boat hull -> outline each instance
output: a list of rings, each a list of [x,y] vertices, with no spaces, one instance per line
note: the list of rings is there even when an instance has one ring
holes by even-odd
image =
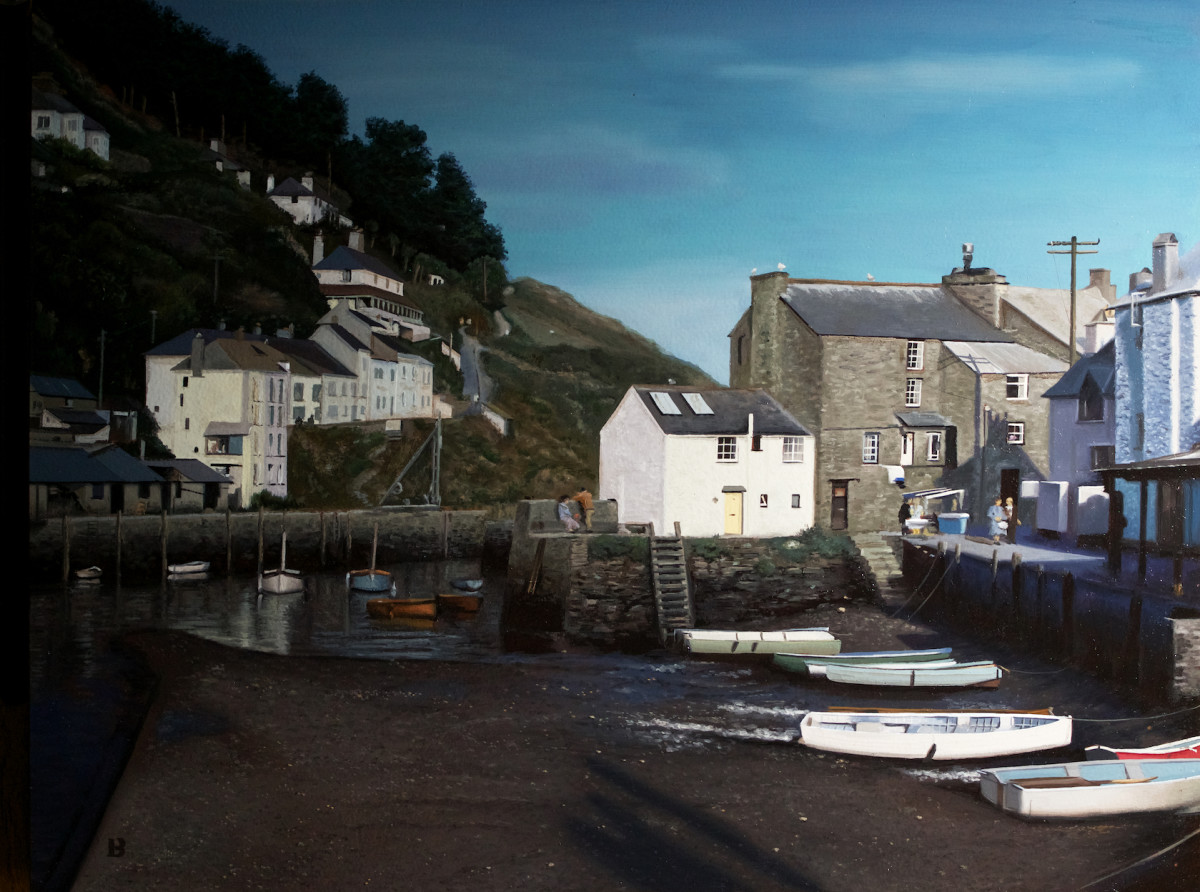
[[[297,571],[282,569],[265,572],[259,577],[258,589],[260,593],[269,594],[294,594],[304,591],[305,585],[303,576]]]
[[[456,612],[469,613],[479,611],[482,596],[462,593],[447,593],[437,595],[436,600],[439,608]]]
[[[208,572],[210,568],[210,562],[204,561],[193,561],[182,563],[172,564],[168,565],[168,574],[175,576],[179,576],[200,575]]]
[[[409,618],[422,619],[432,619],[436,617],[437,606],[435,599],[405,599],[382,598],[369,600],[366,605],[367,612],[370,617],[381,619]]]
[[[1200,759],[1200,736],[1198,736],[1147,748],[1134,748],[1118,749],[1101,746],[1088,746],[1085,751],[1086,757],[1091,760],[1134,759]]]
[[[962,760],[991,758],[1045,750],[1069,745],[1072,734],[1072,718],[1029,713],[979,712],[917,712],[879,713],[864,711],[810,713],[801,721],[801,742],[815,749],[854,755],[904,759]]]
[[[774,664],[783,670],[808,674],[812,665],[821,664],[858,665],[893,665],[900,664],[945,663],[951,652],[951,647],[937,649],[840,653],[822,656],[782,652],[773,655]]]
[[[393,575],[387,570],[358,570],[347,573],[347,586],[353,590],[367,592],[395,592],[395,581]]]
[[[675,640],[680,649],[687,653],[711,656],[773,655],[782,652],[818,655],[838,654],[842,643],[825,628],[813,628],[772,631],[735,631],[696,629],[675,630]]]
[[[1011,814],[1028,819],[1086,819],[1138,813],[1195,813],[1200,811],[1200,760],[1102,760],[992,769],[981,771],[980,791],[983,798]]]
[[[826,677],[831,681],[839,683],[874,686],[920,688],[979,687],[997,687],[1003,671],[992,662],[974,663],[963,663],[943,668],[890,668],[882,666],[853,666],[825,665]]]

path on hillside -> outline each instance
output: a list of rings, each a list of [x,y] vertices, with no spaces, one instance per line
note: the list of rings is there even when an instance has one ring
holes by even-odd
[[[470,401],[485,403],[490,399],[494,390],[494,384],[482,369],[481,355],[484,350],[478,340],[467,334],[465,325],[459,329],[461,340],[460,356],[463,379],[463,396]]]

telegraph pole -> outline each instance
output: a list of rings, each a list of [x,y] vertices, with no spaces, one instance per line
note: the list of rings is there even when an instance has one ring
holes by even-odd
[[[1099,251],[1078,250],[1080,245],[1094,246],[1099,244],[1101,240],[1089,241],[1080,241],[1073,235],[1070,241],[1054,241],[1047,243],[1050,247],[1059,246],[1070,246],[1070,250],[1047,251],[1048,254],[1071,254],[1071,276],[1070,333],[1069,337],[1070,357],[1069,365],[1073,366],[1077,360],[1076,331],[1077,324],[1076,315],[1076,257],[1080,254],[1095,254]]]

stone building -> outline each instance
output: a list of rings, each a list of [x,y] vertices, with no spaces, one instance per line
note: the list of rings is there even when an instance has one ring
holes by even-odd
[[[1035,325],[1028,300],[1018,308],[1004,279],[991,270],[970,268],[968,253],[963,266],[937,284],[858,282],[790,278],[783,271],[751,277],[751,304],[730,334],[730,386],[765,389],[817,436],[816,522],[855,532],[895,528],[902,492],[950,486],[966,490],[963,508],[981,521],[986,504],[998,493],[1019,502],[1023,481],[1045,477],[1048,407],[1039,395],[1066,369],[1066,363],[1039,347],[1054,340],[1056,353],[1069,353],[1069,324]],[[1019,318],[1028,318],[1029,336],[1004,331],[996,321]],[[1032,520],[1033,502],[1020,510]]]

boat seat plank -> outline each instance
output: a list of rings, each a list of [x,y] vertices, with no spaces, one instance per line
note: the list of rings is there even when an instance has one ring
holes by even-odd
[[[1079,787],[1102,786],[1104,782],[1095,781],[1080,777],[1069,777],[1054,776],[1050,777],[1036,777],[1017,779],[1008,782],[1026,788],[1035,789],[1065,787]]]

